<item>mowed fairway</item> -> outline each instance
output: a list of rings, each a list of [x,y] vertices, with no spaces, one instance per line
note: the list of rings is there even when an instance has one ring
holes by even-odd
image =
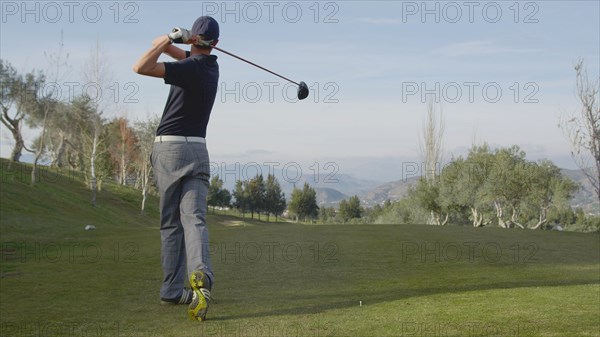
[[[29,168],[17,165],[8,170],[6,161],[2,161],[0,231],[2,244],[0,298],[1,336],[402,336],[597,336],[600,329],[600,296],[599,235],[591,234],[486,228],[379,225],[308,225],[260,222],[217,214],[208,216],[211,237],[214,269],[217,277],[214,295],[217,301],[210,309],[207,323],[188,321],[185,306],[163,306],[159,304],[158,291],[161,279],[157,200],[151,197],[147,216],[139,215],[139,191],[105,184],[96,209],[89,206],[90,193],[76,175],[50,175],[34,189],[28,186]],[[83,231],[84,225],[95,225],[96,231]]]

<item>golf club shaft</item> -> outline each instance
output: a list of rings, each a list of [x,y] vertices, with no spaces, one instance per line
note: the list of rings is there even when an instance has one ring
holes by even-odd
[[[270,70],[256,64],[243,58],[224,50],[215,46],[211,47],[221,52],[236,58],[247,63],[281,78],[297,85],[299,85],[298,83],[289,79]]]

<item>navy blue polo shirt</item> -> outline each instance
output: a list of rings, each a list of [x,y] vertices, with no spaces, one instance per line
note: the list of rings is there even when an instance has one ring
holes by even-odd
[[[168,135],[187,136],[206,137],[206,131],[210,115],[215,99],[218,85],[219,71],[216,55],[194,55],[176,62],[164,62],[165,70],[164,82],[171,85],[170,90],[164,110],[156,135]]]

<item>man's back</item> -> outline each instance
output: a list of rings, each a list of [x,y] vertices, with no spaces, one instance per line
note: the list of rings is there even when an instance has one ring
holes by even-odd
[[[172,84],[160,124],[157,130],[156,136],[167,135],[206,137],[207,126],[216,95],[218,85],[219,69],[216,55],[194,55],[180,61],[165,63],[165,84]]]

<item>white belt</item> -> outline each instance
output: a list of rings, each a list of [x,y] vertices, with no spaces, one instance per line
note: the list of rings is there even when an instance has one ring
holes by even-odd
[[[177,136],[165,135],[163,136],[156,136],[155,139],[154,143],[161,142],[187,142],[202,143],[206,143],[206,142],[205,138],[201,137],[193,137]]]

